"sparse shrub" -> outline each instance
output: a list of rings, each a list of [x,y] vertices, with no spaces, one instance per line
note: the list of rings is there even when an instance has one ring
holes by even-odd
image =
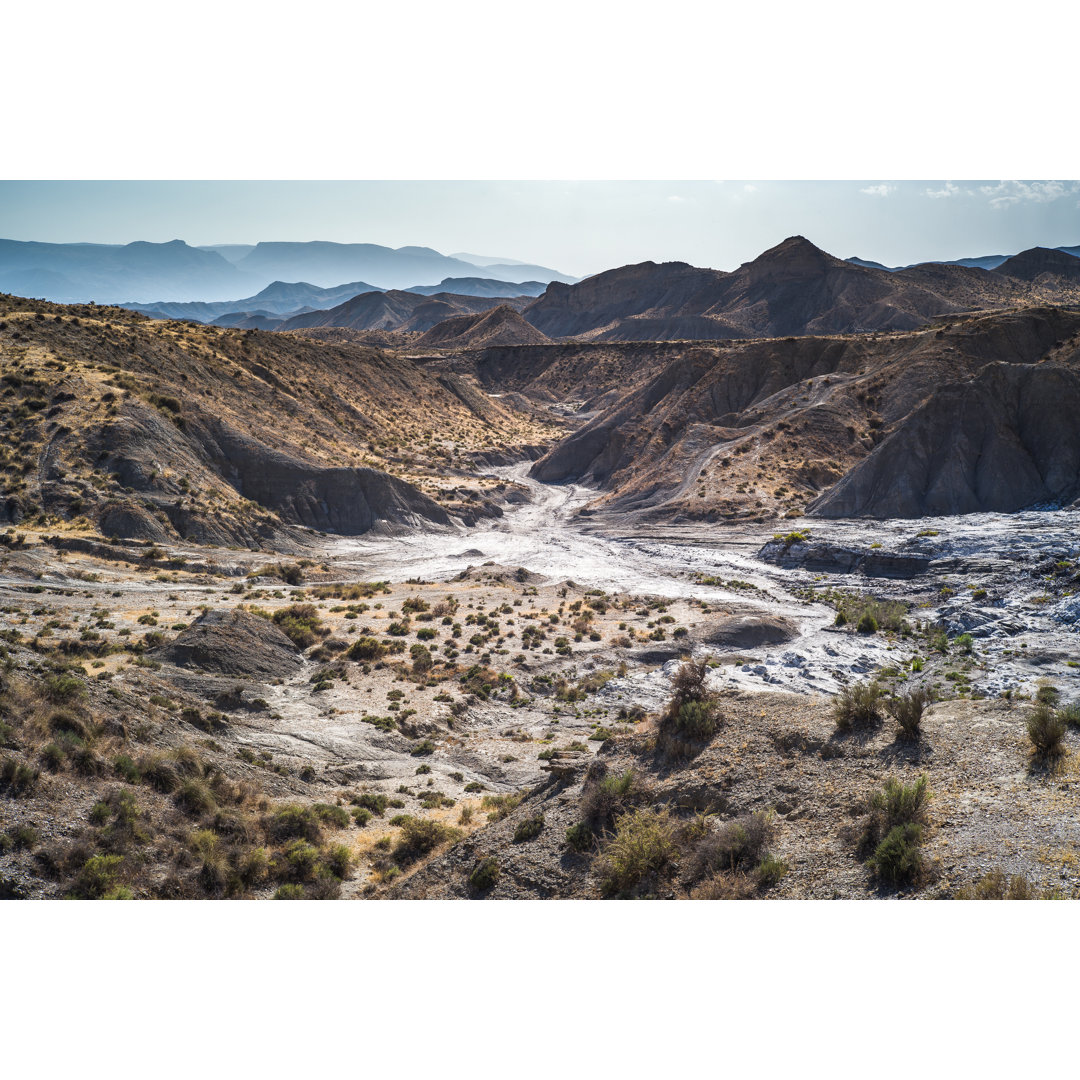
[[[1064,751],[1062,743],[1066,730],[1066,723],[1061,714],[1046,703],[1039,703],[1029,714],[1026,725],[1029,739],[1034,749],[1036,758],[1043,761],[1049,761],[1062,755]]]
[[[128,783],[137,784],[141,782],[142,778],[141,772],[132,758],[126,754],[119,754],[113,761],[113,769],[116,774]]]
[[[274,612],[272,619],[299,649],[306,649],[317,642],[317,633],[321,628],[321,622],[317,607],[311,604],[294,604]]]
[[[319,867],[319,851],[315,846],[302,839],[294,839],[286,846],[278,863],[278,873],[295,882],[310,882],[316,879]]]
[[[873,614],[868,611],[862,614],[856,626],[857,632],[864,634],[875,634],[878,630],[878,624],[876,619]]]
[[[270,861],[268,854],[264,848],[256,848],[244,854],[239,863],[238,872],[241,882],[245,887],[250,888],[263,882],[267,879],[269,873]]]
[[[274,900],[300,900],[304,899],[304,890],[301,885],[289,883],[281,885],[274,894]]]
[[[51,742],[42,749],[39,756],[43,766],[51,772],[57,772],[63,769],[66,763],[66,755],[62,747],[55,742]]]
[[[444,824],[431,819],[403,816],[401,823],[402,835],[394,849],[394,859],[400,863],[408,863],[432,851],[443,844],[455,841],[461,837],[460,831]]]
[[[359,637],[352,645],[346,654],[347,658],[354,661],[372,661],[380,659],[385,654],[385,648],[377,639],[370,637]]]
[[[363,807],[355,807],[352,812],[353,819],[357,827],[361,828],[367,825],[373,817],[372,811]]]
[[[788,868],[786,862],[773,855],[766,855],[757,867],[756,872],[759,884],[763,888],[770,888],[775,887],[787,872]]]
[[[409,752],[413,756],[431,755],[436,749],[436,744],[429,739],[424,739],[412,745]]]
[[[500,865],[497,858],[491,856],[478,860],[468,878],[469,884],[476,892],[485,892],[491,889],[497,883],[500,873]]]
[[[93,900],[107,898],[113,887],[122,862],[121,855],[97,855],[89,858],[82,867],[74,883],[73,893],[77,898]]]
[[[336,844],[329,848],[324,857],[324,864],[326,868],[332,875],[340,880],[346,880],[352,868],[353,861],[351,853],[345,844]]]
[[[922,861],[917,850],[922,841],[923,829],[927,821],[927,807],[930,796],[927,777],[923,774],[915,784],[906,785],[896,778],[888,778],[882,788],[870,795],[869,812],[858,846],[859,852],[864,858],[869,854],[870,868],[883,880],[898,885],[914,883],[921,873]]]
[[[875,850],[869,861],[869,866],[881,880],[897,886],[902,886],[917,883],[923,872],[923,862],[921,850],[923,827],[912,821],[892,828]]]
[[[520,821],[516,826],[513,837],[513,842],[518,843],[530,841],[539,836],[543,829],[545,821],[543,812]]]
[[[335,829],[343,829],[348,827],[350,823],[350,817],[348,813],[343,807],[325,803],[315,803],[312,808],[319,821]]]
[[[834,717],[837,728],[842,731],[848,731],[857,726],[866,726],[880,721],[881,717],[880,707],[882,696],[882,690],[876,682],[872,681],[844,687],[834,700],[833,709]]]
[[[28,794],[34,790],[40,777],[40,771],[17,761],[12,758],[4,758],[0,765],[0,790],[16,796]]]
[[[488,811],[488,821],[495,822],[503,820],[519,806],[524,798],[524,793],[518,794],[494,795],[485,795],[481,800],[481,809]]]
[[[565,836],[568,844],[574,851],[582,852],[588,850],[594,844],[594,837],[593,832],[585,822],[579,822],[567,828]]]
[[[690,862],[691,877],[696,879],[723,870],[729,871],[746,870],[758,863],[774,834],[774,824],[771,814],[759,811],[721,824],[718,828],[711,829],[695,845]]]
[[[955,894],[955,899],[972,900],[1032,900],[1039,899],[1038,891],[1023,875],[1014,875],[1008,878],[1000,868],[985,875],[972,886],[959,889]]]
[[[908,741],[918,741],[921,736],[921,721],[924,713],[932,699],[930,692],[921,688],[890,698],[886,703],[886,708],[897,722],[900,737]]]
[[[709,671],[708,661],[703,659],[698,661],[686,660],[679,667],[672,678],[672,696],[660,718],[658,744],[664,752],[677,756],[683,756],[693,753],[698,744],[712,737],[719,725],[719,714],[716,694],[708,689],[706,684]]]
[[[1035,696],[1036,703],[1051,706],[1056,706],[1060,698],[1060,691],[1055,687],[1047,683],[1043,683],[1038,686]]]
[[[46,677],[43,682],[42,687],[45,695],[50,701],[61,703],[73,701],[85,695],[85,684],[78,678],[66,672]]]
[[[673,825],[665,813],[647,809],[626,812],[617,818],[615,837],[607,844],[599,867],[602,891],[607,895],[628,894],[654,883],[676,854]]]
[[[213,795],[203,782],[192,779],[183,782],[174,794],[174,801],[182,812],[191,817],[201,817],[212,812],[217,806]]]
[[[139,760],[138,767],[147,783],[156,790],[165,794],[175,791],[180,782],[179,777],[175,769],[159,756]]]
[[[322,831],[317,813],[312,807],[294,803],[290,803],[276,808],[264,822],[269,838],[278,842],[294,839],[302,839],[315,844],[320,843],[322,839]]]
[[[365,792],[351,797],[350,802],[358,807],[364,808],[377,816],[382,816],[390,802],[387,795],[380,793]]]

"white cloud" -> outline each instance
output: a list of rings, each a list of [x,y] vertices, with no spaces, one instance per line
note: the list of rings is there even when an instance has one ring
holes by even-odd
[[[1029,182],[1011,180],[999,181],[997,185],[980,187],[980,192],[989,198],[990,205],[999,209],[1025,202],[1048,203],[1077,192],[1078,186],[1076,182],[1066,184],[1060,181],[1035,181]]]
[[[886,197],[896,190],[896,186],[888,183],[881,183],[860,189],[860,193],[867,195],[881,197]]]
[[[749,193],[753,193],[758,190],[756,186],[752,184],[744,184],[743,188],[744,192]]]
[[[670,195],[667,197],[667,201],[673,203],[682,203],[687,201],[684,197],[676,195]]]
[[[964,189],[950,181],[946,181],[943,188],[937,189],[927,189],[925,193],[927,197],[934,198],[944,198],[958,196],[964,194],[972,194],[971,192]]]

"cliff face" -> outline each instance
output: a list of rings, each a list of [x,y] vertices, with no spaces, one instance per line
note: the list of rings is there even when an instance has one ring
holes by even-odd
[[[868,516],[886,518],[948,515],[985,511],[1012,512],[1039,503],[1068,504],[1080,497],[1080,372],[1048,364],[1022,365],[998,363],[987,366],[972,380],[942,387],[862,462],[809,508],[809,514],[825,517]]]

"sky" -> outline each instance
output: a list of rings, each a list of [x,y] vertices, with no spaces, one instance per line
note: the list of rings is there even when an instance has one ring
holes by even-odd
[[[0,181],[0,238],[19,240],[112,243],[182,239],[192,245],[318,240],[432,247],[445,254],[465,252],[535,263],[578,276],[633,262],[677,260],[730,271],[791,235],[801,234],[835,256],[864,258],[891,265],[1016,252],[1034,246],[1080,246],[1080,182],[1035,180],[854,181],[548,181],[79,181]]]

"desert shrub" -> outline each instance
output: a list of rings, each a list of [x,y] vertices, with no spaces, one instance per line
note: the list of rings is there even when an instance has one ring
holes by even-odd
[[[1035,696],[1036,703],[1046,705],[1053,706],[1057,705],[1060,699],[1060,690],[1053,686],[1047,683],[1043,683],[1038,686]]]
[[[842,731],[848,731],[857,726],[866,726],[880,721],[881,717],[880,707],[883,693],[879,685],[873,681],[851,685],[843,688],[834,700],[833,711],[836,727]]]
[[[312,844],[303,839],[298,838],[289,842],[279,857],[275,859],[275,868],[278,875],[294,882],[312,882],[317,877],[320,864],[319,850]]]
[[[461,831],[428,818],[420,818],[404,815],[401,824],[402,835],[394,849],[394,859],[401,864],[411,862],[445,844],[461,838]]]
[[[389,803],[389,797],[381,793],[364,792],[351,797],[349,802],[358,807],[363,808],[378,816],[382,816]]]
[[[1059,714],[1064,722],[1069,726],[1080,727],[1080,701],[1073,701],[1059,710]]]
[[[691,754],[698,744],[711,737],[719,726],[718,696],[706,686],[709,669],[707,660],[685,660],[676,671],[671,682],[672,695],[660,718],[658,744],[664,752],[675,755]]]
[[[282,884],[276,891],[273,898],[276,900],[300,900],[304,899],[304,890],[302,886],[297,884]]]
[[[786,862],[773,855],[766,855],[761,861],[756,869],[756,873],[760,887],[769,888],[775,887],[787,872],[788,868]]]
[[[468,882],[471,887],[478,892],[485,892],[489,890],[497,883],[500,873],[500,866],[497,858],[490,856],[478,860],[470,874]]]
[[[860,617],[856,626],[857,632],[864,634],[873,634],[877,632],[879,627],[876,619],[873,614],[867,611]]]
[[[599,867],[602,891],[607,895],[631,893],[651,884],[668,865],[676,853],[673,824],[665,813],[647,809],[625,812],[616,820],[615,835],[606,846]]]
[[[147,784],[162,793],[167,794],[175,791],[180,782],[178,774],[174,768],[159,756],[140,759],[137,766]]]
[[[266,850],[260,847],[246,852],[239,861],[237,869],[240,880],[244,887],[250,888],[264,882],[269,875],[270,859]]]
[[[609,774],[599,765],[590,768],[582,788],[581,807],[584,825],[594,833],[611,827],[617,811],[636,801],[641,792],[641,783],[633,769],[629,768],[620,774]]]
[[[519,794],[485,795],[481,801],[481,809],[488,811],[488,821],[495,822],[503,820],[519,806],[524,798],[524,793]]]
[[[974,900],[1030,900],[1039,899],[1038,890],[1022,875],[1007,877],[1001,869],[997,869],[985,875],[972,886],[962,888],[955,893],[955,899]]]
[[[182,812],[191,817],[200,817],[210,813],[217,807],[213,794],[202,781],[190,779],[183,782],[173,796],[175,803]]]
[[[132,758],[126,754],[119,754],[113,761],[113,769],[117,776],[129,783],[136,784],[140,783],[142,779],[142,773]]]
[[[1064,751],[1062,744],[1066,729],[1066,723],[1062,715],[1048,704],[1040,703],[1029,714],[1026,724],[1028,736],[1038,760],[1048,761],[1061,755]]]
[[[40,771],[17,761],[12,758],[4,758],[0,764],[0,790],[15,796],[28,794],[34,790],[40,777]]]
[[[923,828],[919,823],[909,822],[905,824],[894,826],[876,848],[868,863],[871,869],[881,880],[897,886],[902,886],[916,883],[922,875],[923,863],[921,848],[923,836]]]
[[[96,855],[87,859],[78,874],[73,885],[73,894],[76,898],[93,900],[107,898],[115,886],[115,879],[119,872],[122,861],[121,855]]]
[[[331,846],[324,855],[324,864],[327,870],[335,877],[340,880],[344,880],[348,877],[352,867],[353,861],[351,853],[347,846],[343,844],[337,844]]]
[[[350,823],[349,813],[342,807],[335,805],[323,803],[317,803],[312,806],[312,810],[321,822],[332,828],[339,829],[347,828]]]
[[[0,833],[0,856],[12,851],[31,850],[38,845],[40,837],[36,830],[28,824],[23,824],[14,827],[6,833]]]
[[[924,713],[933,698],[928,690],[920,688],[890,698],[886,703],[886,708],[897,722],[900,737],[909,741],[918,741],[921,736],[921,721]]]
[[[58,735],[68,734],[81,741],[87,740],[91,733],[87,725],[79,718],[64,712],[58,712],[53,714],[49,720],[49,728],[52,733]]]
[[[372,661],[380,659],[385,654],[385,648],[377,639],[370,637],[359,637],[352,645],[346,654],[347,659],[355,661]]]
[[[543,812],[520,821],[516,826],[513,837],[513,842],[518,843],[532,840],[539,836],[543,829],[545,821]]]
[[[273,613],[272,620],[293,642],[300,650],[316,644],[318,632],[321,628],[321,622],[317,607],[311,604],[294,604]]]
[[[71,702],[85,695],[85,686],[81,679],[65,672],[45,677],[42,684],[43,691],[48,700],[58,703]]]
[[[903,632],[907,627],[905,619],[909,606],[901,601],[892,601],[880,599],[870,596],[854,594],[846,596],[834,597],[833,602],[838,610],[834,626],[854,625],[857,631],[863,633],[874,633],[881,629],[896,632]]]
[[[718,828],[709,830],[695,845],[690,861],[690,875],[695,879],[723,870],[732,871],[749,869],[758,863],[774,834],[774,824],[771,814],[760,811],[722,823]]]
[[[352,811],[352,817],[357,827],[361,828],[367,825],[373,817],[372,811],[363,807],[355,807]]]
[[[912,824],[922,826],[927,823],[927,810],[930,794],[927,777],[924,773],[914,784],[906,785],[895,777],[888,778],[881,789],[874,792],[868,801],[869,812],[859,844],[859,851],[863,856],[874,851],[895,828]]]
[[[567,828],[565,836],[568,844],[573,850],[580,852],[588,850],[594,844],[594,837],[593,832],[585,822],[579,822]]]
[[[67,759],[66,754],[63,748],[55,742],[51,742],[42,749],[39,756],[43,766],[52,772],[57,772],[64,768]]]
[[[290,803],[276,808],[263,822],[269,839],[279,842],[295,839],[302,839],[315,844],[321,843],[322,831],[318,815],[312,807],[296,803]]]
[[[409,752],[413,756],[421,756],[433,754],[437,746],[429,739],[424,739],[412,745]]]
[[[104,760],[88,746],[81,744],[72,745],[69,755],[70,764],[76,772],[83,776],[92,777],[103,776],[107,770],[107,766]]]

